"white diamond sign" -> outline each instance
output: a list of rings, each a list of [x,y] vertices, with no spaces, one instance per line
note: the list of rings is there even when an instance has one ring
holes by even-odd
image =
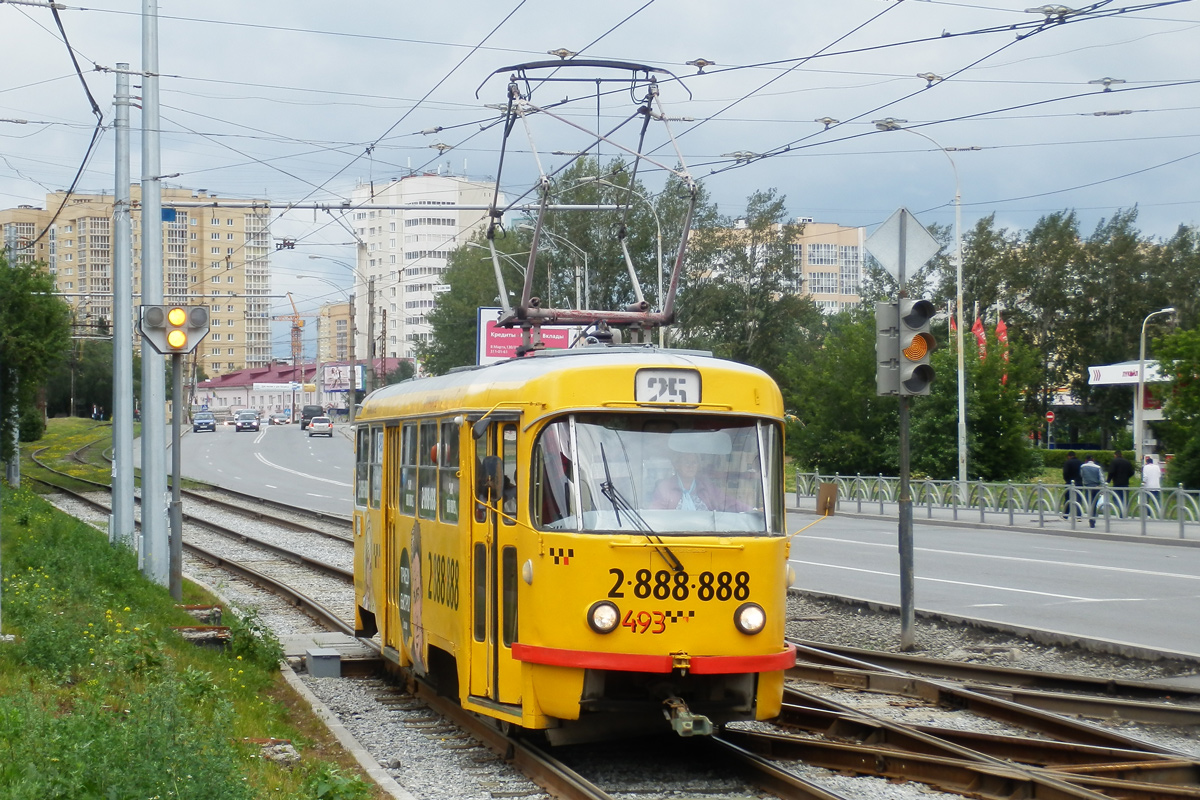
[[[941,245],[916,219],[906,208],[900,207],[864,241],[866,248],[892,276],[902,283],[908,278],[900,273],[900,266],[903,261],[906,273],[920,268],[941,249]],[[903,260],[901,244],[903,240]]]

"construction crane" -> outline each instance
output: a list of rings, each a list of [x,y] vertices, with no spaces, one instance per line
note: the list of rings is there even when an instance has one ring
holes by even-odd
[[[287,297],[293,308],[293,315],[272,316],[272,320],[291,321],[291,352],[293,368],[298,368],[302,361],[304,316],[317,316],[312,314],[301,314],[298,310],[290,292],[287,292]]]

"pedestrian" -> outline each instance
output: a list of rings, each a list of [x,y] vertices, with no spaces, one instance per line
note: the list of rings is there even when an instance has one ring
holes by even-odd
[[[1142,470],[1142,486],[1154,499],[1154,507],[1158,508],[1161,486],[1162,470],[1160,466],[1154,462],[1153,456],[1147,455]]]
[[[1078,501],[1074,495],[1076,490],[1072,487],[1081,485],[1080,470],[1082,463],[1074,451],[1069,451],[1062,468],[1062,475],[1065,486],[1063,498],[1063,519],[1068,519],[1073,508],[1075,517],[1081,517],[1081,512]]]
[[[1115,450],[1113,458],[1108,468],[1108,482],[1116,488],[1117,510],[1118,515],[1123,516],[1128,508],[1127,501],[1127,496],[1130,479],[1135,475],[1135,470],[1130,461],[1123,457],[1121,450]]]
[[[1080,468],[1081,481],[1088,494],[1089,524],[1093,529],[1096,523],[1097,497],[1104,482],[1104,475],[1103,470],[1099,464],[1095,462],[1094,457],[1090,454]]]

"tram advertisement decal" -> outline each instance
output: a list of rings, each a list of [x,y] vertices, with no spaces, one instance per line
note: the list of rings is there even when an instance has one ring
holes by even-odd
[[[401,633],[405,647],[411,657],[415,669],[420,672],[426,671],[423,661],[424,641],[424,634],[422,622],[422,603],[423,585],[421,563],[421,537],[419,521],[413,527],[411,534],[411,551],[402,548],[399,565],[399,602]]]

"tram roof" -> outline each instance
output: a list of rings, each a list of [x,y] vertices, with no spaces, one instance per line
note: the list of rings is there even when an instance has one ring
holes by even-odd
[[[725,373],[724,389],[770,386],[774,397],[778,398],[778,390],[770,376],[756,367],[715,357],[704,351],[665,349],[649,346],[600,346],[558,350],[543,350],[527,356],[486,365],[462,368],[440,376],[412,379],[376,389],[363,401],[360,418],[368,418],[410,413],[409,404],[420,402],[424,413],[453,409],[487,409],[504,400],[532,400],[529,384],[536,383],[557,388],[568,382],[582,384],[585,391],[598,392],[605,387],[593,377],[585,377],[580,372],[629,371],[651,367],[717,370]],[[782,415],[781,398],[757,409],[758,413]],[[599,405],[579,396],[572,406]],[[553,403],[557,407],[569,404]]]

